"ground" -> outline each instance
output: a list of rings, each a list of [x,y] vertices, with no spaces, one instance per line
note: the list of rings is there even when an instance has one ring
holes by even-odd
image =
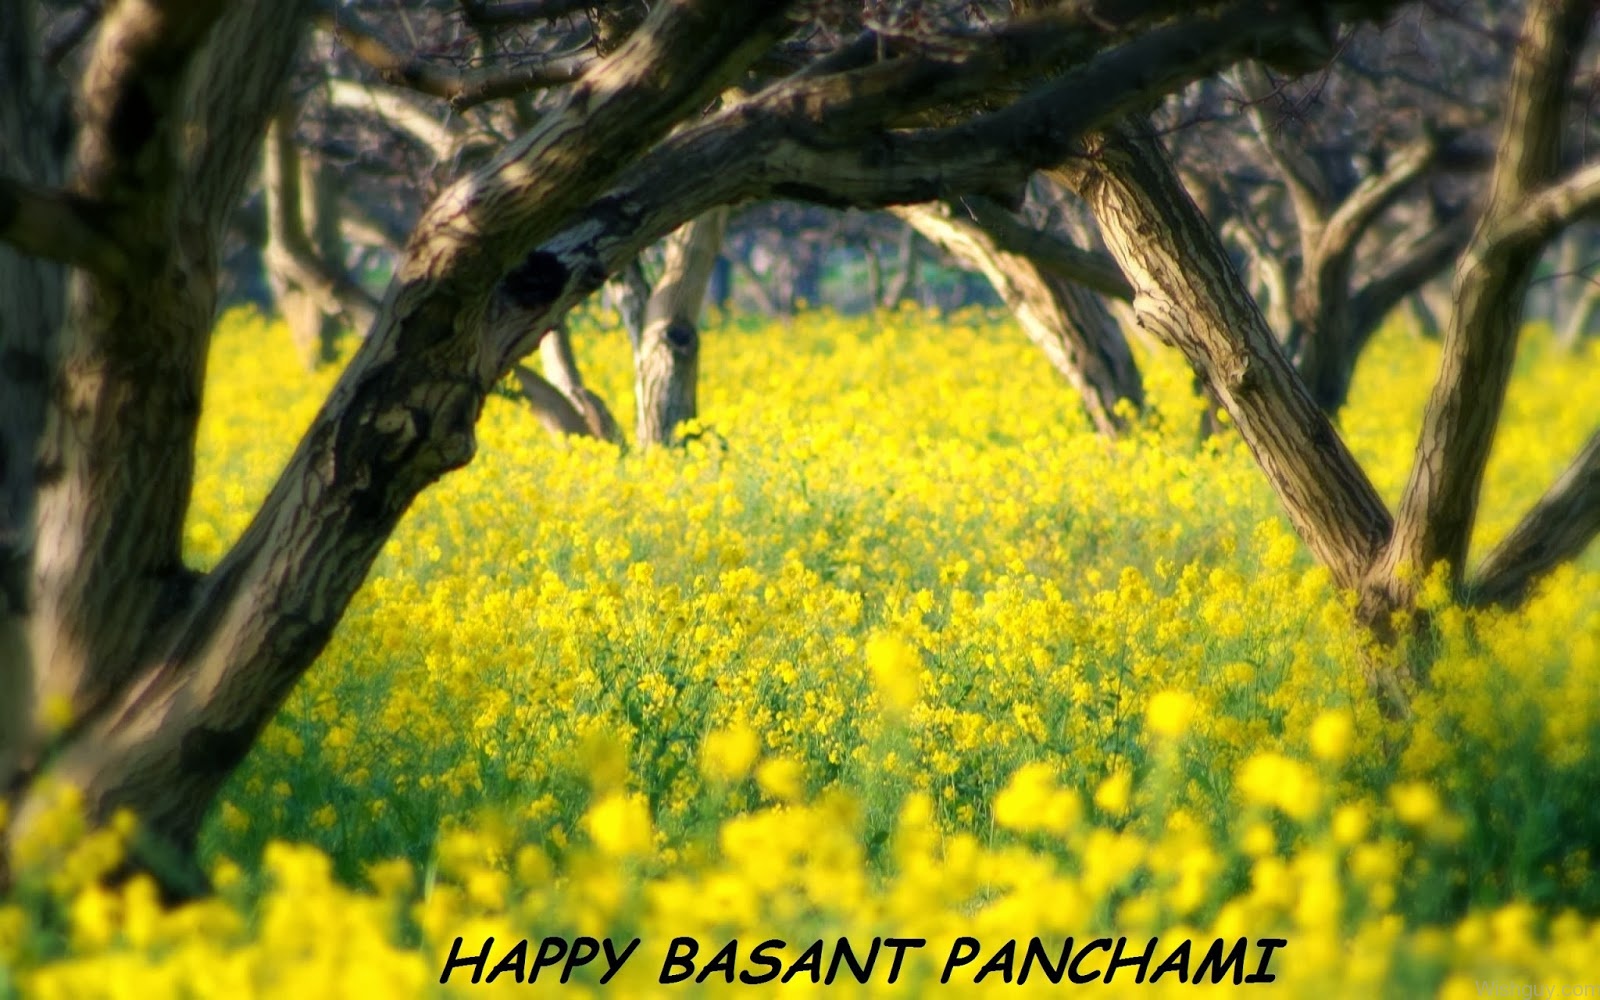
[[[1095,437],[1066,386],[1004,317],[901,311],[874,319],[805,315],[791,326],[723,319],[704,333],[702,417],[685,449],[626,456],[601,443],[555,444],[509,392],[489,400],[475,462],[424,495],[393,538],[327,650],[227,789],[202,841],[217,898],[163,915],[147,882],[112,893],[91,884],[119,853],[117,830],[81,837],[69,801],[36,855],[38,874],[0,908],[0,996],[428,996],[447,962],[496,937],[488,968],[526,937],[529,964],[546,936],[643,941],[604,988],[597,960],[551,993],[690,996],[716,985],[658,982],[673,937],[698,937],[700,966],[738,937],[737,970],[762,972],[750,949],[773,937],[785,969],[815,940],[865,946],[878,937],[924,937],[891,988],[881,967],[866,987],[845,975],[826,994],[1058,990],[1036,968],[1025,987],[974,977],[1010,938],[1058,953],[1066,936],[1160,938],[1156,964],[1182,941],[1236,940],[1283,939],[1270,971],[1290,995],[1503,995],[1600,983],[1600,887],[1590,859],[1600,837],[1592,796],[1600,766],[1600,552],[1561,572],[1517,615],[1465,615],[1432,588],[1434,685],[1409,725],[1383,720],[1363,685],[1348,607],[1293,536],[1248,453],[1231,434],[1198,443],[1199,407],[1175,358],[1142,355],[1155,408],[1127,441]],[[209,566],[241,530],[334,377],[300,373],[283,327],[239,310],[222,320],[212,359],[189,544],[195,563]],[[1600,391],[1600,344],[1566,357],[1532,327],[1488,476],[1477,554],[1506,531],[1591,433]],[[1367,354],[1341,430],[1391,503],[1402,488],[1437,349],[1395,324]],[[632,412],[625,339],[594,314],[574,331],[585,375],[618,413]],[[977,938],[980,955],[937,985],[954,941]],[[1117,983],[1143,996],[1189,991],[1171,976],[1137,987],[1125,969]]]

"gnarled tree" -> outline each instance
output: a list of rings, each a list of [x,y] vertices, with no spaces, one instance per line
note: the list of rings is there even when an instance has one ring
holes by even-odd
[[[1414,466],[1398,510],[1391,515],[1268,327],[1220,242],[1186,191],[1159,143],[1138,123],[1125,123],[1093,139],[1090,155],[1062,171],[1093,206],[1113,252],[1134,285],[1139,320],[1149,331],[1181,350],[1234,419],[1301,536],[1342,587],[1361,592],[1361,617],[1382,636],[1391,635],[1392,614],[1413,609],[1421,579],[1436,563],[1448,563],[1452,588],[1468,601],[1507,603],[1523,597],[1541,574],[1580,553],[1600,530],[1600,431],[1469,582],[1464,566],[1486,463],[1511,370],[1528,284],[1541,251],[1573,221],[1600,213],[1600,162],[1562,169],[1573,74],[1596,13],[1588,0],[1535,0],[1529,5],[1507,91],[1505,117],[1490,179],[1491,196],[1454,271],[1456,304],[1445,326],[1443,363],[1424,417]]]
[[[398,521],[421,490],[473,458],[475,425],[487,395],[568,311],[651,243],[719,206],[762,197],[875,207],[981,194],[1015,205],[1032,171],[1068,157],[1083,135],[1203,76],[1264,52],[1302,64],[1331,50],[1332,16],[1380,14],[1389,3],[1185,2],[1089,0],[1014,19],[994,5],[968,23],[963,2],[917,31],[862,28],[834,46],[823,32],[790,33],[788,16],[825,17],[835,7],[769,0],[662,0],[626,41],[576,68],[516,136],[448,179],[413,229],[368,334],[242,536],[208,573],[187,568],[182,551],[205,359],[216,303],[218,242],[277,107],[312,5],[279,1],[124,0],[107,8],[86,61],[71,174],[45,135],[6,149],[43,149],[47,163],[11,162],[0,186],[0,237],[15,249],[0,260],[0,289],[31,281],[38,307],[21,318],[7,301],[0,356],[42,415],[3,424],[6,501],[0,532],[0,644],[9,713],[0,736],[0,783],[11,816],[0,857],[37,822],[58,782],[78,787],[94,819],[127,806],[142,822],[137,859],[191,858],[197,830],[220,787],[315,659]],[[1543,177],[1539,159],[1506,168],[1531,187],[1493,212],[1492,240],[1534,240],[1551,213],[1570,214],[1588,188]],[[1319,412],[1249,354],[1227,345],[1213,366],[1224,397],[1267,424],[1284,419],[1273,394],[1289,393],[1290,418]],[[1313,545],[1334,560],[1373,557],[1387,536],[1381,511],[1361,504],[1358,479],[1342,483],[1354,522],[1336,505]],[[1,74],[39,101],[36,30],[25,0],[0,0]],[[1287,433],[1298,455],[1338,455],[1337,438],[1313,420]],[[1226,288],[1226,269],[1202,262],[1195,304]],[[1472,372],[1481,353],[1471,318],[1451,326]],[[1444,471],[1431,472],[1409,507],[1428,510]],[[169,889],[197,888],[198,873],[164,865]],[[751,94],[699,117],[738,77]],[[1121,267],[1148,301],[1147,278],[1124,252]],[[397,83],[417,80],[420,68],[405,60],[388,69]],[[1315,494],[1327,479],[1314,471],[1290,478]],[[1547,87],[1542,70],[1520,87]]]

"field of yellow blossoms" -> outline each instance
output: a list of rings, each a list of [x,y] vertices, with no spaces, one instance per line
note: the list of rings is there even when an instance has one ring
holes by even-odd
[[[1435,685],[1409,725],[1383,720],[1365,690],[1348,609],[1290,532],[1261,476],[1234,435],[1198,442],[1198,406],[1174,358],[1143,358],[1155,406],[1136,434],[1114,445],[1092,434],[1067,388],[1006,319],[978,314],[941,318],[910,310],[868,319],[805,316],[790,326],[725,320],[706,332],[700,421],[685,449],[630,455],[597,443],[556,444],[510,392],[489,401],[475,463],[428,491],[403,522],[329,647],[229,786],[203,837],[215,897],[164,913],[149,882],[97,889],[131,823],[85,836],[66,800],[21,889],[0,903],[0,997],[699,996],[716,992],[1008,996],[1084,988],[1149,997],[1197,992],[1173,975],[1139,985],[1134,967],[1088,987],[979,971],[1011,938],[1059,950],[1064,938],[1160,938],[1156,962],[1184,940],[1240,939],[1281,939],[1269,984],[1214,987],[1297,996],[1600,996],[1600,551],[1559,573],[1521,613],[1471,616],[1435,602]],[[223,320],[214,345],[189,543],[195,563],[209,566],[240,531],[333,378],[299,371],[283,329],[245,310]],[[1600,418],[1600,343],[1572,358],[1530,328],[1488,478],[1479,553],[1545,488]],[[1437,350],[1395,324],[1367,356],[1342,427],[1390,500],[1402,486]],[[762,940],[786,968],[815,940],[925,937],[896,977],[815,986],[804,968],[786,984],[658,983],[664,951],[676,936],[739,944],[737,970],[762,973],[749,954]],[[643,943],[605,987],[594,962],[560,985],[554,966],[534,985],[472,985],[469,967],[438,983],[457,937],[471,955],[493,934],[492,968],[513,941],[585,936]],[[574,335],[591,382],[624,418],[632,407],[625,339],[594,315]],[[976,938],[982,956],[938,982],[957,938]]]

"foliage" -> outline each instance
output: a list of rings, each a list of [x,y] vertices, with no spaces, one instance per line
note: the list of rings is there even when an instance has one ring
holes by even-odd
[[[907,310],[871,321],[809,315],[788,329],[726,323],[705,333],[702,418],[684,449],[627,455],[591,441],[556,447],[515,400],[490,397],[474,464],[424,494],[396,534],[330,645],[230,785],[204,839],[217,897],[163,913],[147,880],[97,889],[133,824],[85,835],[69,795],[33,845],[14,896],[0,902],[0,988],[44,997],[428,995],[455,936],[641,935],[646,945],[611,989],[647,995],[667,939],[926,935],[932,946],[907,960],[911,986],[935,982],[949,939],[1115,934],[1289,938],[1274,969],[1295,994],[1475,992],[1475,981],[1583,982],[1600,947],[1599,817],[1591,803],[1600,765],[1600,567],[1594,556],[1556,573],[1529,606],[1512,615],[1430,606],[1434,688],[1409,724],[1380,719],[1365,688],[1348,608],[1290,533],[1252,459],[1231,435],[1196,444],[1200,409],[1175,358],[1143,358],[1155,406],[1137,434],[1113,444],[1091,432],[1071,393],[1008,322],[973,313],[943,320]],[[221,322],[211,361],[189,547],[196,563],[211,564],[242,529],[334,375],[303,376],[280,326],[237,310]],[[1575,452],[1589,425],[1569,400],[1600,398],[1600,357],[1571,360],[1530,333],[1487,479],[1483,552]],[[1402,487],[1436,349],[1392,325],[1365,359],[1343,430],[1391,501]],[[594,386],[625,411],[628,349],[601,315],[580,323],[574,337]]]

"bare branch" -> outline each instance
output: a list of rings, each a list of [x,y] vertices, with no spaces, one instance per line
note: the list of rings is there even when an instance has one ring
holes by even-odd
[[[558,19],[562,17],[585,12],[587,8],[603,5],[607,0],[523,0],[519,2],[490,3],[485,0],[460,0],[463,12],[468,21],[476,26],[485,27],[513,26]]]
[[[1509,245],[1532,243],[1541,248],[1563,230],[1581,219],[1600,215],[1600,160],[1580,168],[1567,176],[1530,193],[1516,208],[1500,219],[1486,238],[1490,241]]]
[[[401,54],[382,39],[379,33],[350,11],[324,4],[315,19],[359,59],[377,71],[386,83],[410,88],[446,100],[458,111],[489,101],[569,84],[580,78],[592,59],[569,59],[518,66],[488,67],[465,71],[437,66],[417,56]]]
[[[1004,208],[981,196],[960,198],[959,203],[997,244],[1000,249],[1028,258],[1059,277],[1115,299],[1131,302],[1134,290],[1111,255],[1083,249],[1052,233],[1029,226]]]
[[[1472,211],[1458,211],[1441,224],[1431,227],[1426,234],[1403,247],[1363,285],[1352,294],[1350,307],[1351,327],[1357,337],[1368,337],[1389,313],[1408,295],[1455,260],[1470,240],[1478,218]]]
[[[1332,211],[1318,236],[1317,255],[1323,257],[1350,252],[1380,214],[1436,162],[1440,149],[1440,141],[1431,136],[1408,145],[1392,158],[1382,172],[1368,176]]]
[[[438,160],[445,161],[452,156],[460,138],[460,130],[444,122],[407,99],[404,92],[385,87],[369,85],[346,79],[334,79],[329,82],[329,101],[335,106],[372,115],[426,147]]]

